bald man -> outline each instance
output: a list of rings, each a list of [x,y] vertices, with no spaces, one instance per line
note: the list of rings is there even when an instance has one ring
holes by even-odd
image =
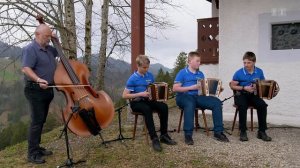
[[[54,96],[53,89],[47,86],[54,83],[54,74],[56,67],[56,63],[55,58],[58,54],[55,48],[49,45],[52,36],[52,32],[50,28],[46,24],[41,24],[36,28],[35,33],[35,39],[29,44],[23,48],[22,57],[22,71],[24,74],[25,86],[24,91],[26,98],[29,102],[31,113],[31,121],[29,129],[28,142],[28,161],[36,164],[40,164],[45,163],[44,156],[52,155],[52,152],[40,146],[42,130],[47,117],[50,103]]]

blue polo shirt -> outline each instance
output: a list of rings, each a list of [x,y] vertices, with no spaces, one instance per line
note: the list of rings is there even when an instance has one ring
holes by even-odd
[[[34,39],[30,44],[23,48],[22,55],[22,67],[30,67],[37,75],[39,77],[45,80],[50,84],[54,84],[54,75],[56,67],[56,64],[55,57],[59,55],[55,48],[49,45],[44,48],[46,49],[43,49]],[[31,78],[30,80],[25,74],[25,80],[30,82]]]
[[[263,70],[257,67],[254,67],[254,70],[252,74],[250,74],[244,67],[235,72],[234,76],[233,74],[233,79],[234,81],[238,81],[240,86],[249,86],[257,80],[263,80],[265,79],[264,75]]]
[[[206,78],[205,77],[204,74],[200,71],[198,70],[194,73],[189,70],[187,66],[186,68],[182,69],[177,73],[174,83],[181,83],[181,86],[184,87],[191,86],[197,84],[197,80]],[[198,94],[198,90],[191,90],[187,92],[185,92],[192,95],[196,95]],[[177,95],[184,94],[179,92],[178,92]]]
[[[133,93],[137,93],[146,91],[149,84],[154,83],[154,79],[153,75],[149,72],[146,72],[146,74],[142,75],[138,73],[135,71],[129,78],[127,81],[126,85],[126,89],[130,90],[132,94]]]

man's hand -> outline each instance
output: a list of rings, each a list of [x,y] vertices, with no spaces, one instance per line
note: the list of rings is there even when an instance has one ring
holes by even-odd
[[[144,97],[148,98],[150,94],[149,92],[145,91],[144,92],[140,92],[139,95],[140,97]]]
[[[52,32],[52,33],[51,37],[56,38],[57,38],[57,36],[55,32]]]
[[[47,89],[48,87],[48,82],[45,80],[40,78],[38,81],[39,86],[43,89]]]
[[[189,90],[199,90],[201,86],[201,84],[196,84],[191,86],[190,85]]]
[[[244,90],[248,92],[253,93],[255,89],[255,86],[254,88],[251,84],[250,86],[246,86],[245,85]]]

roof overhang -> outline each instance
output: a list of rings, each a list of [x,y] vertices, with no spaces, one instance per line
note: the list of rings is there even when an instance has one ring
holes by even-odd
[[[216,8],[219,9],[219,0],[215,0]],[[212,2],[212,0],[208,0],[206,1]]]

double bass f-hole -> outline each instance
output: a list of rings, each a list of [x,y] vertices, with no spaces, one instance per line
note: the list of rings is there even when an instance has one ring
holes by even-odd
[[[91,86],[88,81],[90,73],[86,65],[78,61],[74,60],[70,60],[65,57],[63,53],[62,48],[59,42],[58,38],[52,37],[51,40],[59,55],[60,61],[57,65],[54,76],[54,81],[55,85],[59,85],[63,86],[66,85],[69,87],[56,87],[57,90],[63,92],[66,100],[66,105],[64,109],[62,114],[64,122],[66,123],[66,119],[73,113],[74,108],[76,108],[76,114],[71,117],[67,125],[70,131],[79,136],[86,137],[92,135],[96,135],[102,128],[106,128],[111,122],[114,116],[114,108],[113,103],[110,97],[103,91],[95,91]],[[37,18],[40,24],[44,24],[43,17],[39,16]]]

